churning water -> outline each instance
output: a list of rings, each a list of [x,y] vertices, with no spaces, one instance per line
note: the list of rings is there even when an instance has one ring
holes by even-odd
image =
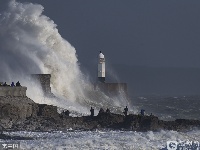
[[[193,119],[200,120],[200,114],[199,116],[200,108],[200,96],[179,96],[175,97],[163,96],[140,96],[142,97],[137,97],[133,98],[133,105],[136,106],[137,110],[144,109],[148,115],[152,113],[157,116],[161,119],[166,120],[174,120],[179,118],[186,119]]]
[[[44,133],[36,132],[13,132],[7,134],[14,135],[18,135],[23,136],[32,137],[36,140],[20,141],[20,148],[28,150],[67,150],[100,150],[157,150],[166,149],[167,141],[177,141],[178,143],[190,141],[200,141],[200,131],[181,132],[171,131],[166,131],[162,130],[159,132],[151,132],[153,131],[145,132],[121,131],[84,131],[78,132],[80,131],[69,132],[71,131],[65,132]]]

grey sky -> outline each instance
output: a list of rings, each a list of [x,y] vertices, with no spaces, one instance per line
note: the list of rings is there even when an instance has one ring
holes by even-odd
[[[188,1],[190,0],[167,0],[163,1],[157,0],[128,0],[124,1],[120,0],[103,0],[99,1],[87,0],[61,0],[57,1],[53,0],[25,0],[28,2],[38,3],[43,5],[45,9],[44,13],[53,20],[54,20],[58,27],[60,34],[72,44],[76,48],[79,60],[83,65],[87,63],[89,64],[95,62],[95,58],[99,50],[103,51],[107,59],[112,64],[125,64],[151,66],[187,67],[200,67],[200,61],[200,1],[196,0]],[[18,0],[22,2],[23,0]]]

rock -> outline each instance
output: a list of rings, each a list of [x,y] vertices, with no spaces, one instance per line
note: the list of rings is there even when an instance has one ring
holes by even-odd
[[[8,118],[13,120],[24,119],[27,117],[31,116],[33,113],[33,105],[35,104],[32,100],[27,97],[0,97],[0,119],[3,119]]]
[[[0,125],[0,134],[2,134],[4,130],[4,127]]]
[[[5,140],[33,140],[33,138],[27,137],[15,136],[11,136],[4,134],[0,134],[0,139]]]
[[[71,128],[75,130],[86,130],[105,129],[122,130],[145,131],[156,131],[161,129],[168,130],[184,131],[194,127],[200,127],[200,121],[196,120],[178,119],[174,121],[167,121],[159,120],[158,117],[152,115],[148,116],[137,115],[131,114],[126,116],[119,114],[114,114],[110,112],[104,112],[102,109],[97,116],[92,116],[72,117],[67,113],[63,113],[59,114],[57,111],[57,107],[55,106],[44,104],[39,104],[35,103],[30,99],[26,97],[0,97],[0,134],[4,130],[12,130],[17,131],[21,130],[34,131],[42,131],[65,130]]]
[[[37,116],[44,116],[48,117],[59,118],[59,115],[57,111],[57,107],[55,106],[44,104],[38,104],[39,109],[37,113]]]
[[[119,128],[117,129],[121,128],[121,124],[122,124],[124,120],[124,116],[123,115],[110,113],[103,112],[99,114],[96,118],[96,121],[97,119],[99,125],[103,128],[112,128],[116,129]]]

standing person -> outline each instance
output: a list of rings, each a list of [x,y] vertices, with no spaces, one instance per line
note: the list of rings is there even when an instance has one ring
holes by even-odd
[[[16,86],[21,86],[19,80],[16,84]]]
[[[8,86],[6,82],[2,85],[4,86]]]
[[[106,113],[110,113],[110,111],[107,107]]]
[[[143,109],[141,109],[141,115],[144,116],[145,114],[145,110]]]
[[[104,112],[103,108],[100,108],[98,115],[101,115],[103,112],[104,114]]]
[[[127,116],[128,110],[127,105],[124,109],[124,113],[126,117]]]
[[[91,115],[93,118],[94,114],[94,110],[91,106],[90,113],[91,111]]]
[[[13,81],[11,84],[11,87],[14,87],[15,85]]]
[[[69,116],[70,113],[68,109],[67,111],[64,112],[65,116]]]

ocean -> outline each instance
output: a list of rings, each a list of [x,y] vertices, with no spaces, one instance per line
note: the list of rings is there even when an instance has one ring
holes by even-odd
[[[132,105],[136,107],[137,110],[143,109],[145,110],[147,114],[151,114],[151,113],[157,116],[161,119],[166,120],[174,120],[178,118],[187,119],[195,119],[200,120],[200,114],[199,116],[200,109],[199,104],[200,106],[200,96],[196,95],[190,96],[157,96],[153,95],[155,96],[142,96],[134,97],[132,101],[133,104]]]
[[[158,132],[151,132],[153,131],[145,132],[123,131],[82,131],[54,132],[50,133],[46,132],[12,132],[6,134],[13,135],[18,135],[22,136],[33,137],[35,140],[20,141],[20,148],[27,150],[161,150],[167,147],[167,141],[176,141],[180,143],[182,142],[186,143],[188,141],[196,141],[200,140],[200,131],[197,130],[186,132],[166,131],[162,130]],[[6,141],[12,143],[13,141]]]

